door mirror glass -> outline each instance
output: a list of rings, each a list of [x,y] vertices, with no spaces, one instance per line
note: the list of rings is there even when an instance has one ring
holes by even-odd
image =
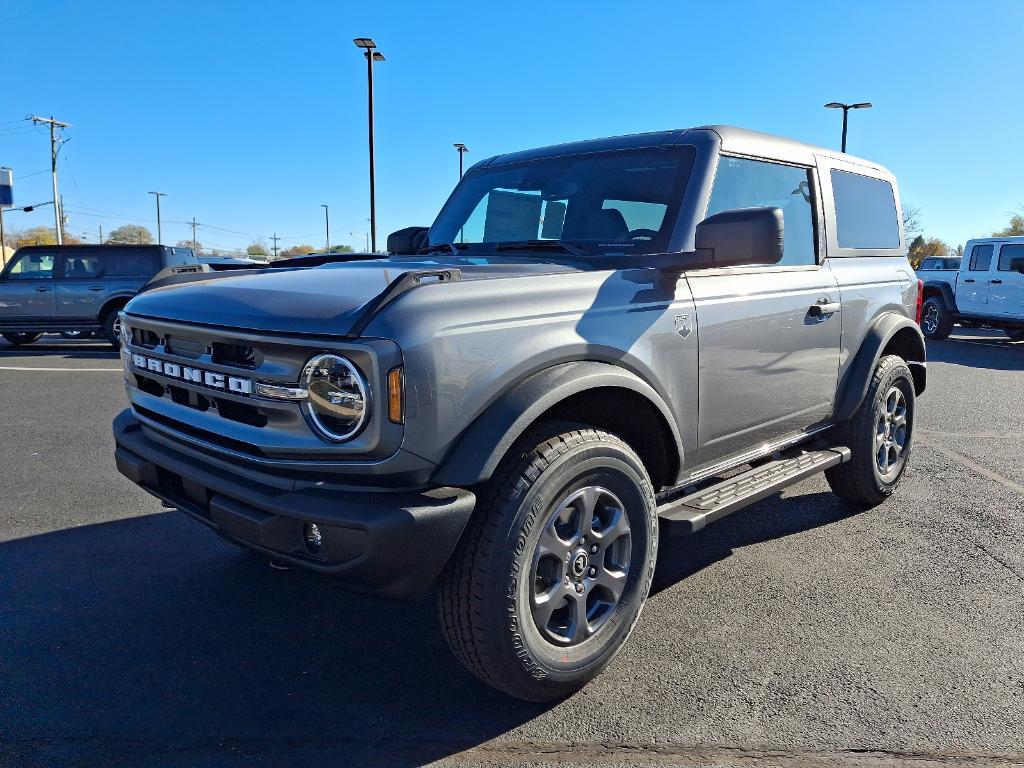
[[[704,220],[696,228],[696,250],[703,257],[700,261],[702,267],[719,267],[773,265],[779,263],[783,257],[784,232],[783,213],[779,207],[763,207],[723,211]]]
[[[406,227],[390,234],[387,239],[387,251],[392,254],[414,254],[426,244],[428,227]]]

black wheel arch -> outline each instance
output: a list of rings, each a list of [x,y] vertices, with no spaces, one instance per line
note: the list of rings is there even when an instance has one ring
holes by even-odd
[[[547,419],[582,423],[617,434],[640,455],[656,488],[674,483],[682,467],[683,450],[680,432],[669,407],[655,389],[635,373],[614,364],[594,361],[577,361],[558,364],[535,373],[509,389],[490,405],[463,433],[433,476],[437,484],[466,487],[487,481],[515,442],[534,424]]]
[[[102,306],[97,316],[98,321],[102,325],[111,312],[116,312],[124,308],[131,299],[133,298],[134,294],[122,294],[109,297]]]
[[[924,336],[916,322],[898,312],[886,312],[876,319],[868,329],[853,360],[847,369],[839,386],[834,416],[835,421],[845,421],[852,417],[866,396],[875,368],[882,357],[891,354],[897,355],[906,361],[913,377],[915,394],[921,395],[926,389],[926,349]]]
[[[935,297],[942,301],[945,309],[949,312],[954,314],[958,312],[955,299],[955,295],[952,287],[949,283],[942,281],[930,281],[924,283],[922,296],[924,300]]]

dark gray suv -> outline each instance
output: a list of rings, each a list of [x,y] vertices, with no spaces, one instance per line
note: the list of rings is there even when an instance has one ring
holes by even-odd
[[[114,420],[117,467],[129,479],[235,544],[375,594],[405,597],[437,587],[440,623],[455,654],[478,678],[514,696],[537,701],[566,696],[608,665],[634,626],[652,583],[660,531],[688,534],[817,472],[852,505],[878,505],[896,490],[912,452],[916,403],[926,384],[925,344],[917,322],[922,289],[908,261],[895,179],[878,164],[765,134],[714,126],[575,143],[492,157],[468,170],[430,228],[405,229],[389,237],[389,256],[319,266],[173,278],[133,299],[123,311],[123,364],[130,407]]]
[[[0,333],[11,343],[21,345],[35,342],[44,332],[79,331],[102,332],[116,346],[119,338],[116,327],[119,310],[155,276],[201,269],[191,249],[156,245],[68,245],[64,246],[28,246],[20,248],[0,274]]]

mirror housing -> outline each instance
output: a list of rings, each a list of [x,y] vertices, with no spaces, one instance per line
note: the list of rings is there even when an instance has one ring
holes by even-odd
[[[784,232],[784,215],[779,207],[760,207],[723,211],[704,220],[696,228],[695,244],[701,267],[724,267],[777,264],[783,258]]]
[[[387,251],[391,254],[415,254],[418,250],[426,245],[428,227],[406,227],[390,234],[387,239]]]
[[[1015,271],[1019,273],[1024,274],[1024,257],[1019,257],[1015,258],[1011,258],[1009,266],[1011,271]]]

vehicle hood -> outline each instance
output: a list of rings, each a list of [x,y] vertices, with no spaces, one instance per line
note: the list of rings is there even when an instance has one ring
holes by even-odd
[[[504,279],[537,274],[578,271],[578,267],[549,262],[513,263],[484,259],[412,261],[398,259],[327,264],[315,268],[262,270],[255,272],[204,273],[203,277],[192,276],[185,282],[156,286],[144,291],[129,302],[125,311],[137,316],[181,322],[285,334],[348,335],[367,308],[391,283],[409,271],[436,270],[454,267],[461,271],[461,280]]]

